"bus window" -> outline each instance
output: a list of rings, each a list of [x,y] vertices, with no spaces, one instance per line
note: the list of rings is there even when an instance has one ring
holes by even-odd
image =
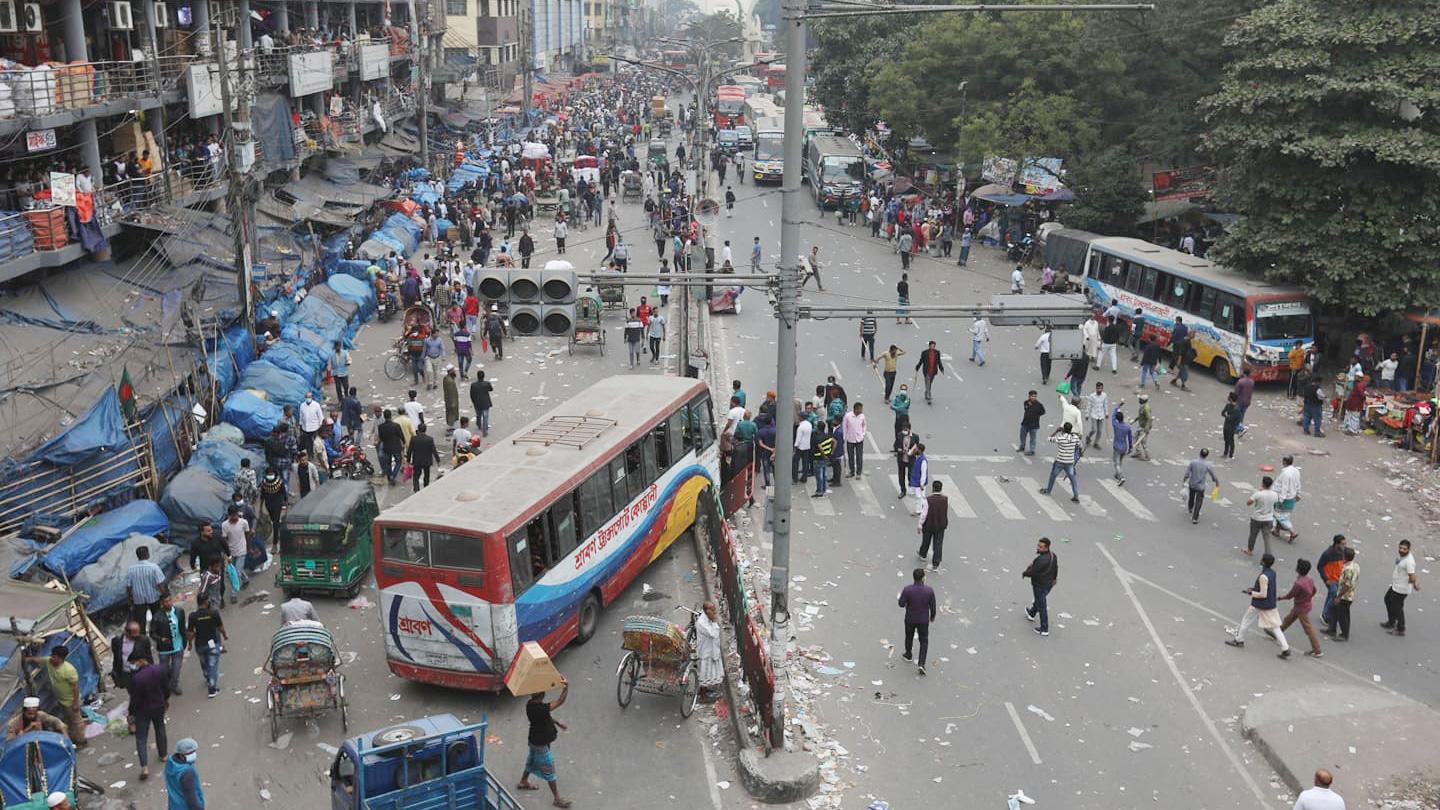
[[[532,581],[540,579],[553,562],[550,556],[550,550],[547,546],[546,529],[546,517],[544,512],[531,519],[525,526],[526,541],[529,554],[528,562],[532,577]]]
[[[642,458],[644,466],[643,483],[647,487],[658,479],[663,468],[657,468],[657,455],[654,433],[645,435],[641,442],[642,452]]]
[[[1131,292],[1138,292],[1141,284],[1141,278],[1144,266],[1134,262],[1126,262],[1126,275],[1124,281],[1123,288]]]
[[[526,526],[513,531],[507,540],[510,567],[512,579],[513,595],[517,598],[533,583],[534,575],[530,561],[530,544]]]
[[[1113,286],[1118,287],[1123,286],[1124,264],[1118,257],[1107,256],[1104,261],[1105,271],[1105,281]]]
[[[1185,309],[1186,300],[1192,286],[1190,282],[1182,278],[1170,276],[1165,288],[1166,293],[1162,301],[1169,306],[1181,310]]]
[[[1220,294],[1217,301],[1214,320],[1215,325],[1219,328],[1239,333],[1245,333],[1245,324],[1244,303],[1240,298],[1229,294]]]
[[[670,467],[672,460],[669,443],[669,429],[668,421],[662,421],[651,431],[647,444],[653,451],[653,457],[658,466],[658,470],[662,472]]]
[[[1214,308],[1217,296],[1217,292],[1214,288],[1206,287],[1201,287],[1198,297],[1198,301],[1190,310],[1194,315],[1202,319],[1208,320],[1212,320]]]
[[[1154,298],[1159,275],[1159,271],[1156,268],[1144,267],[1141,283],[1141,287],[1138,294],[1146,298]]]
[[[612,505],[608,469],[602,469],[593,474],[582,483],[579,490],[580,500],[580,514],[581,534],[585,537],[595,533],[616,513]]]
[[[549,553],[551,566],[565,558],[576,547],[576,532],[574,516],[574,506],[571,497],[567,495],[552,505],[548,511],[550,522],[550,532]]]
[[[643,460],[645,455],[641,448],[640,442],[636,442],[625,449],[625,479],[630,485],[630,498],[637,498],[649,483],[645,479],[645,464]]]
[[[693,435],[693,424],[690,417],[690,413],[691,409],[689,405],[684,405],[672,420],[678,418],[680,430],[678,431],[682,438],[683,444],[683,448],[688,449],[694,446]]]
[[[429,541],[427,531],[401,528],[388,528],[383,531],[382,540],[383,559],[425,566],[430,565]]]
[[[708,395],[703,395],[692,402],[689,407],[691,425],[695,430],[695,447],[697,451],[701,450],[711,445],[716,438],[711,402]]]
[[[682,406],[681,410],[672,415],[668,421],[668,441],[672,463],[678,463],[684,456],[690,445],[690,437],[688,427],[688,421],[686,417],[687,406]]]
[[[475,537],[436,531],[431,531],[429,535],[431,557],[431,565],[441,567],[477,571],[483,571],[483,549],[480,539]]]
[[[626,466],[624,457],[617,457],[610,462],[611,488],[613,497],[617,512],[625,506],[630,500],[629,486],[627,482]]]

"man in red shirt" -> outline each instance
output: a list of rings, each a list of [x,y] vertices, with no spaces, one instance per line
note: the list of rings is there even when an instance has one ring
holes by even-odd
[[[1311,564],[1307,559],[1299,559],[1296,564],[1297,577],[1291,589],[1286,594],[1279,596],[1280,600],[1293,600],[1292,608],[1284,619],[1280,628],[1282,632],[1298,620],[1310,643],[1311,648],[1305,655],[1318,658],[1323,656],[1316,633],[1310,620],[1309,615],[1316,590],[1316,586],[1309,576]]]

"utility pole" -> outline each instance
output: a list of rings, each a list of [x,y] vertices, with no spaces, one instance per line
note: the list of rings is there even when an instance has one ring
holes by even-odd
[[[161,103],[156,110],[161,121],[157,138],[160,151],[160,162],[167,202],[174,199],[171,181],[170,151],[168,147],[168,117],[165,104]],[[162,78],[158,53],[160,49],[155,21],[154,3],[145,6],[145,13],[150,51],[149,62],[157,92],[161,89]]]
[[[250,330],[254,329],[253,308],[251,301],[251,264],[253,260],[247,236],[253,225],[250,186],[251,178],[241,170],[241,153],[232,105],[234,98],[229,70],[224,16],[235,8],[226,9],[216,0],[208,0],[210,6],[211,38],[216,57],[221,88],[223,130],[228,179],[227,202],[232,224],[241,322]]]
[[[963,204],[965,188],[963,150],[957,145],[956,166],[956,197],[955,201],[957,209]],[[966,111],[968,80],[960,83],[958,87],[961,94],[960,128],[963,129],[966,119]]]
[[[799,299],[802,280],[800,230],[802,219],[802,140],[806,51],[805,0],[784,0],[787,52],[784,158],[779,269],[778,310],[777,415],[776,471],[773,500],[770,639],[769,648],[770,663],[775,678],[770,735],[774,749],[783,750],[789,685],[788,670],[790,619],[788,604],[793,486],[790,473],[794,451],[791,435],[795,427],[794,396],[797,367],[797,328],[799,321]]]
[[[520,4],[519,25],[523,47],[523,52],[521,68],[522,72],[522,111],[525,129],[528,133],[533,91],[532,87],[534,64],[533,47],[534,43],[533,20],[530,15],[531,7],[530,0],[519,0]]]

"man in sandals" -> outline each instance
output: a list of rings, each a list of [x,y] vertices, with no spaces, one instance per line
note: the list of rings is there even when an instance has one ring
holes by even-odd
[[[531,695],[526,707],[526,714],[529,721],[528,743],[529,749],[524,772],[517,788],[521,790],[539,790],[538,786],[530,781],[531,773],[548,784],[556,807],[566,808],[571,806],[571,801],[560,796],[554,756],[550,746],[558,737],[558,730],[567,730],[567,725],[553,718],[552,713],[563,705],[568,696],[568,682],[566,682],[560,695],[554,702],[546,702],[544,692]]]

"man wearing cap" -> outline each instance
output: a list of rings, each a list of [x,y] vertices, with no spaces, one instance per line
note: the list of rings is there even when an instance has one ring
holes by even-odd
[[[59,711],[63,712],[72,742],[78,747],[85,747],[88,743],[84,735],[85,724],[80,706],[81,693],[78,673],[74,666],[67,661],[69,650],[62,644],[56,644],[51,649],[48,657],[29,657],[29,662],[46,666],[52,695]]]
[[[457,371],[454,365],[447,365],[445,375],[442,380],[443,397],[445,414],[445,422],[447,430],[452,432],[459,419],[460,403],[458,390]]]
[[[72,810],[74,806],[70,801],[69,796],[65,793],[60,791],[56,791],[49,794],[47,798],[46,805],[49,810]]]
[[[22,734],[34,731],[48,731],[60,734],[67,734],[67,725],[56,717],[40,710],[40,701],[38,697],[31,696],[24,698],[21,713],[11,720],[7,726],[6,737],[7,741],[12,740]]]
[[[205,801],[200,779],[195,767],[195,762],[198,756],[198,743],[192,738],[187,737],[177,743],[174,754],[166,759],[164,774],[167,793],[167,803],[166,810],[205,810]]]

